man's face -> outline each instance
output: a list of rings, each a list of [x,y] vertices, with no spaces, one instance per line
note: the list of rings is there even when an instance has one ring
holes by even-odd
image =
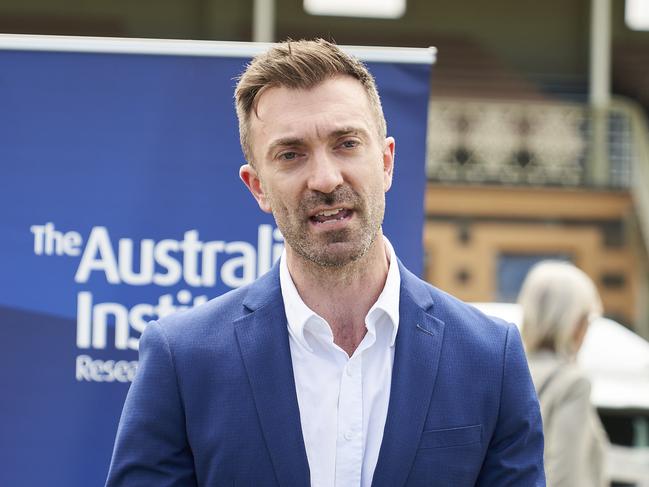
[[[394,153],[394,139],[380,138],[374,114],[362,85],[352,77],[340,76],[326,81],[309,90],[290,89],[283,87],[268,88],[259,98],[256,113],[252,113],[250,121],[251,149],[255,167],[244,165],[239,173],[264,212],[272,212],[289,248],[304,258],[321,266],[342,266],[364,256],[379,232],[385,209],[385,193],[391,185]]]

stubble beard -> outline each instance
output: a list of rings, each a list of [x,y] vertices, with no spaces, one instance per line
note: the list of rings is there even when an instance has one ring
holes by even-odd
[[[286,243],[303,259],[320,267],[327,268],[341,268],[358,261],[367,254],[379,233],[383,219],[385,207],[384,195],[371,194],[366,202],[350,187],[345,185],[337,188],[331,193],[311,192],[301,200],[298,210],[293,213],[284,205],[272,198],[271,204],[274,209],[273,214]],[[320,233],[316,239],[311,235],[308,214],[315,208],[321,205],[332,207],[342,205],[353,209],[357,225],[352,228],[347,228]]]

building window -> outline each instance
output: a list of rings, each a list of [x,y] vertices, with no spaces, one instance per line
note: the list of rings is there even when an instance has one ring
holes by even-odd
[[[516,302],[522,284],[528,272],[532,266],[541,261],[550,259],[570,262],[573,259],[567,254],[556,253],[550,254],[525,254],[503,253],[498,256],[497,287],[496,302]]]

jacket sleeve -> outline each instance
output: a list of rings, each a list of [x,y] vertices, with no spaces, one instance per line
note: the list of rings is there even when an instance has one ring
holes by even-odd
[[[515,326],[509,325],[504,351],[500,404],[496,427],[490,442],[476,485],[480,487],[517,487],[521,486],[542,487],[546,486],[543,463],[543,431],[539,403],[529,371],[519,333]]]
[[[157,322],[151,322],[145,329],[140,340],[138,371],[128,393],[122,413],[118,429],[106,487],[191,487],[197,485],[193,465],[193,459],[186,435],[184,410],[179,390],[173,358],[167,339]]]

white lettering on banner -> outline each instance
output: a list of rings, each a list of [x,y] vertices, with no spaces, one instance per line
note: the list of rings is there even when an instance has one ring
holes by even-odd
[[[76,359],[76,380],[81,382],[85,381],[90,382],[120,382],[125,383],[133,381],[138,365],[138,361],[128,361],[122,360],[118,361],[110,360],[96,360],[87,355],[79,355]]]
[[[31,225],[30,230],[34,235],[34,253],[37,255],[59,255],[78,256],[80,252],[79,247],[82,241],[81,235],[78,232],[72,231],[64,233],[55,230],[53,223],[48,223],[44,225]]]
[[[182,282],[191,288],[215,286],[219,280],[228,287],[235,288],[247,284],[268,271],[283,251],[284,241],[279,229],[264,224],[258,226],[256,246],[249,241],[201,241],[198,230],[192,229],[185,231],[182,240],[167,239],[162,240],[121,238],[116,242],[112,242],[108,227],[92,226],[85,243],[81,234],[76,231],[60,231],[52,221],[41,225],[32,225],[29,230],[33,235],[33,253],[38,256],[55,256],[80,257],[73,280],[79,284],[86,284],[94,274],[100,276],[112,285],[171,287]],[[76,345],[79,349],[95,349],[138,350],[139,337],[149,322],[205,302],[209,299],[204,295],[193,296],[189,290],[183,289],[174,294],[161,294],[156,303],[139,303],[129,307],[117,302],[98,302],[90,291],[78,291],[76,300],[77,322]],[[76,359],[76,380],[83,382],[130,382],[135,374],[137,361],[96,360],[87,355],[79,355]]]
[[[173,313],[207,302],[208,297],[204,295],[193,297],[188,290],[182,290],[177,293],[176,298],[180,305],[174,305],[174,297],[170,294],[161,295],[156,306],[146,303],[138,304],[129,309],[118,303],[110,302],[94,304],[92,293],[85,291],[77,294],[77,347],[83,349],[105,349],[107,345],[109,324],[114,324],[114,348],[121,350],[138,350],[139,339],[131,336],[131,329],[141,333],[149,321],[163,318]]]
[[[173,252],[177,252],[179,249],[179,244],[176,240],[166,239],[159,242],[154,248],[154,258],[156,262],[166,270],[166,273],[155,273],[153,277],[153,283],[159,286],[170,286],[179,281],[182,275],[182,265],[168,253]]]
[[[75,281],[79,283],[87,282],[89,276],[92,271],[103,271],[108,282],[112,284],[120,284],[120,279],[117,267],[117,263],[106,227],[93,227],[83,253],[79,267],[75,276]]]
[[[101,226],[93,227],[86,243],[75,277],[77,283],[86,283],[93,272],[100,272],[110,284],[125,284],[138,286],[154,284],[161,286],[172,286],[183,280],[189,287],[211,287],[217,283],[217,267],[221,260],[220,279],[225,285],[234,288],[250,283],[257,277],[268,271],[283,249],[283,238],[278,229],[273,230],[270,225],[260,225],[258,229],[257,248],[247,241],[226,242],[222,241],[201,242],[197,229],[186,231],[182,241],[167,239],[156,242],[150,239],[143,239],[137,244],[131,239],[123,238],[119,240],[116,254],[107,229]],[[47,226],[33,226],[32,231],[35,236],[35,251],[37,243],[41,245],[43,230],[39,227]],[[163,272],[155,271],[156,265],[162,268]],[[183,254],[177,257],[172,254]],[[218,253],[223,255],[219,260]]]

